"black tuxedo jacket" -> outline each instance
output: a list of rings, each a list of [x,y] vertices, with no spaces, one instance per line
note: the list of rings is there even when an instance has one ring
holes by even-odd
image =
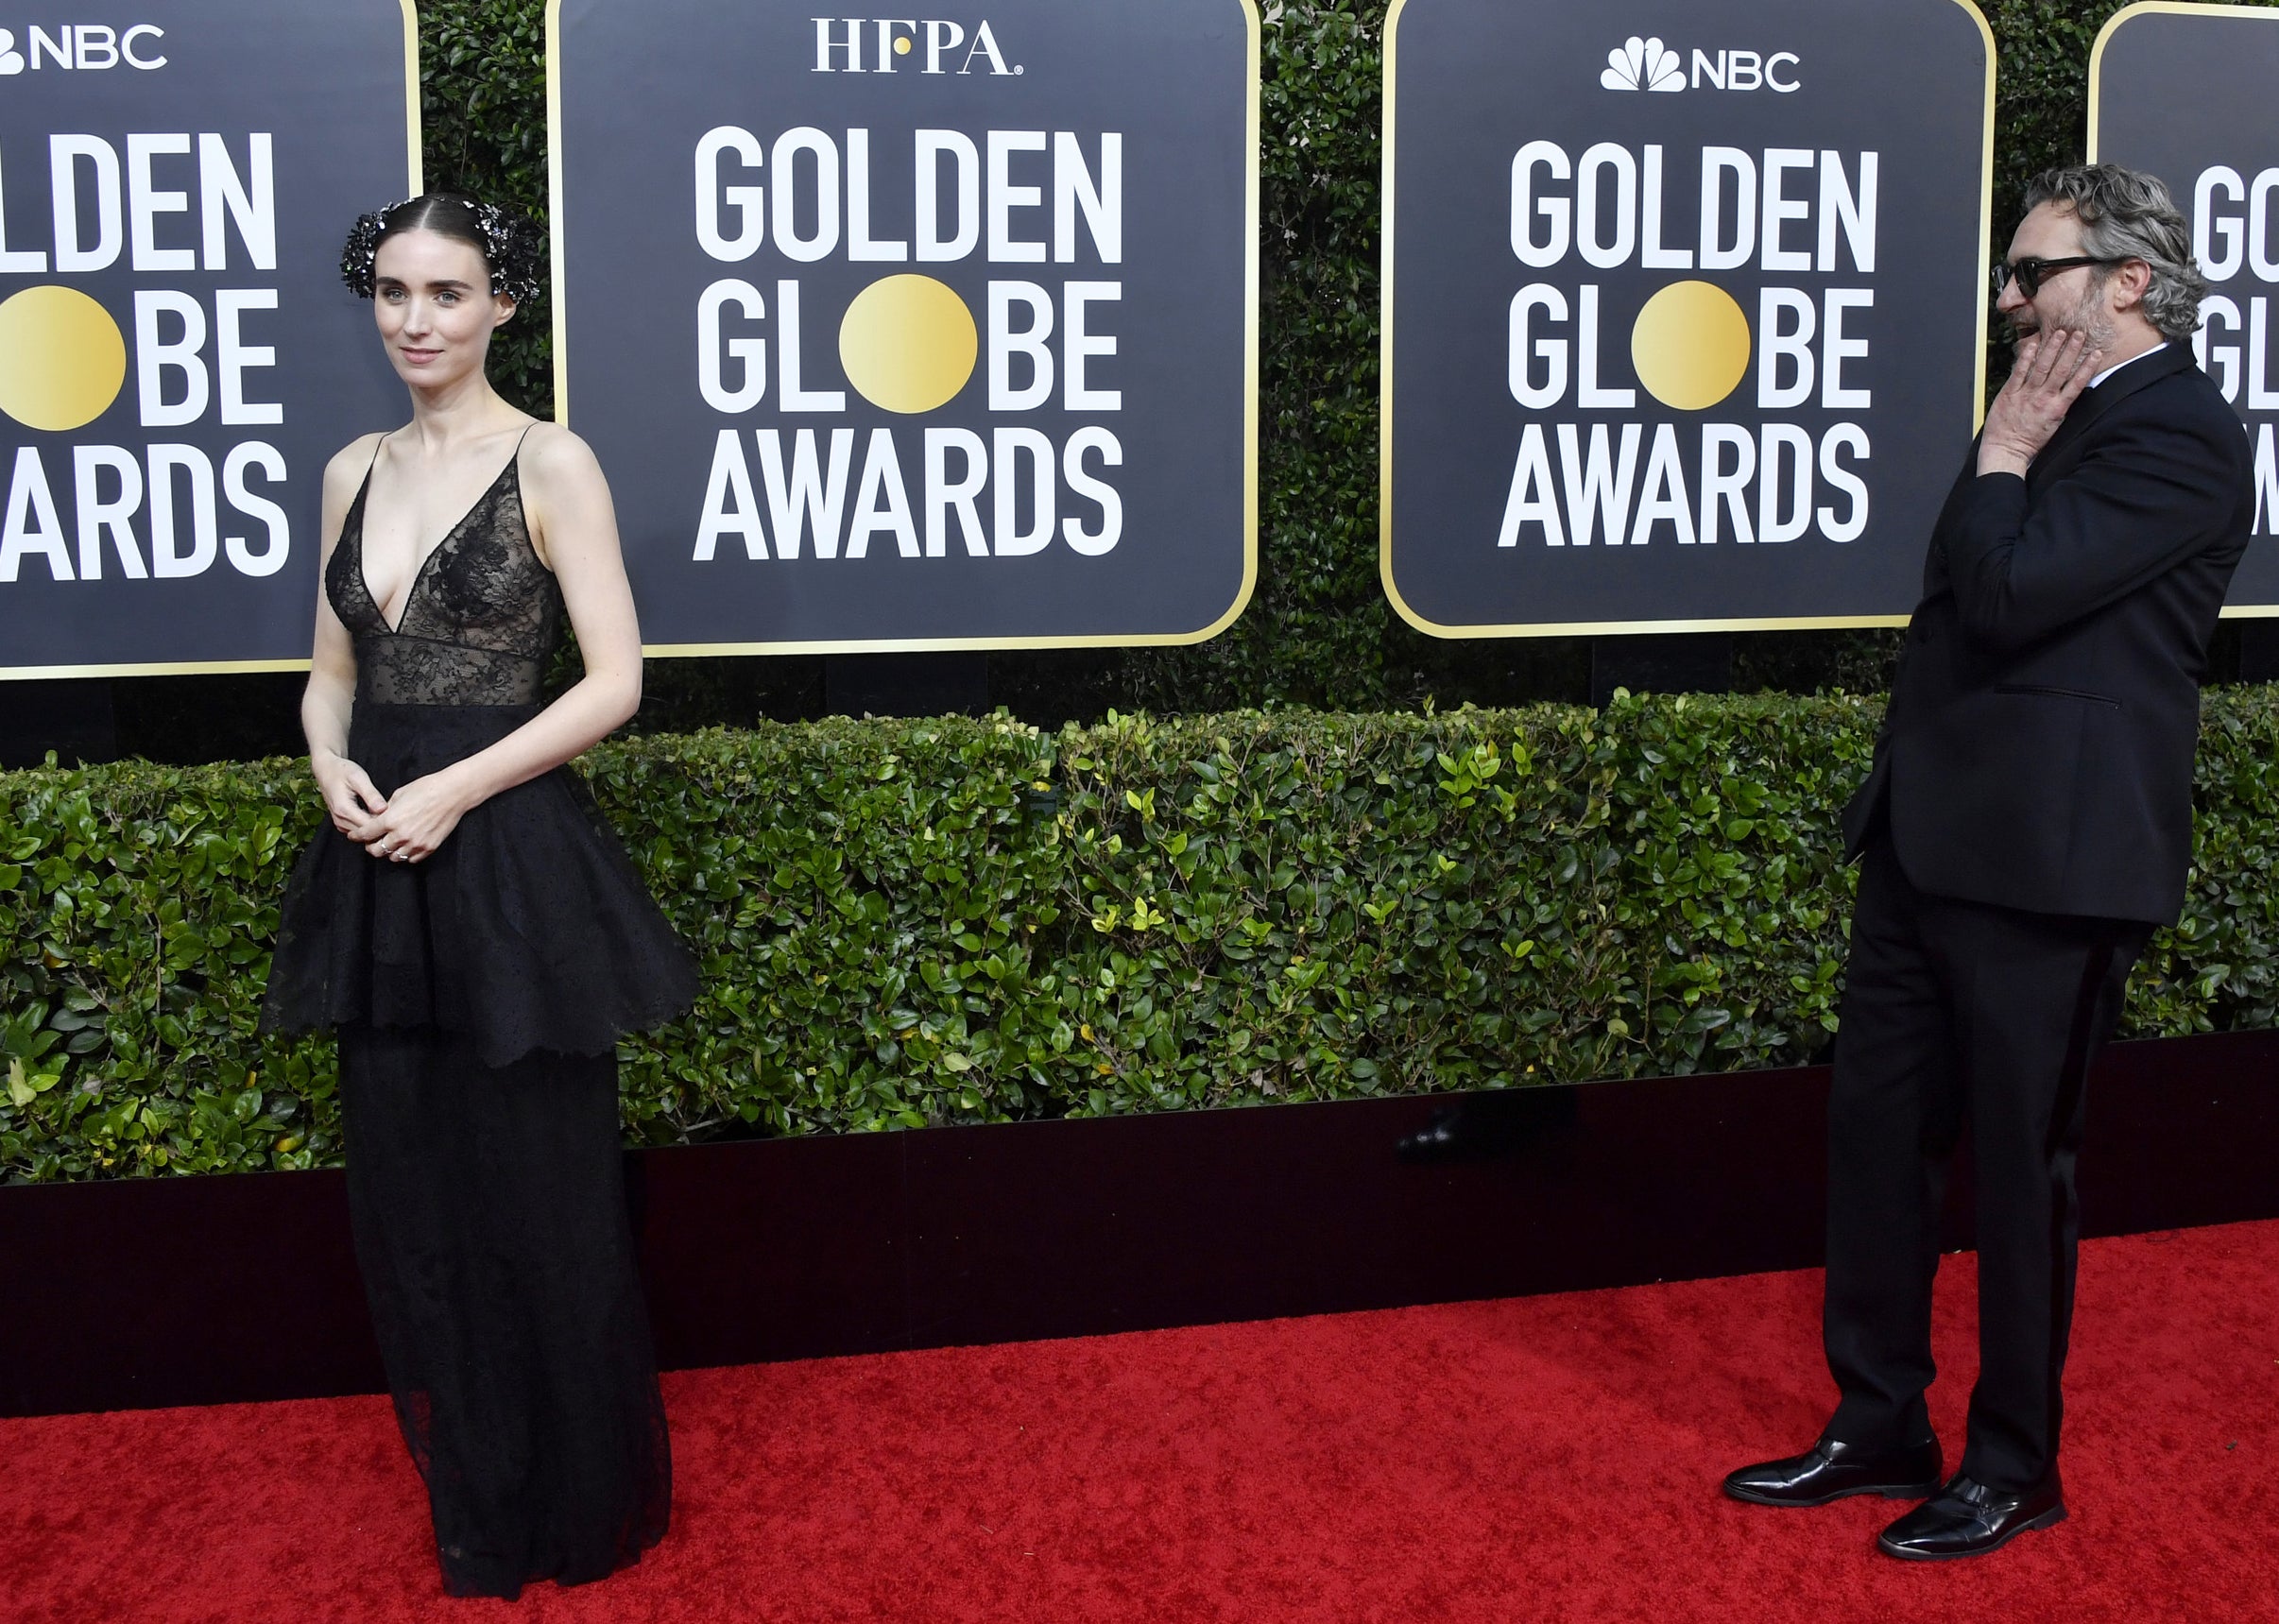
[[[2255,509],[2251,451],[2239,419],[2184,344],[2172,342],[2082,394],[2025,477],[1976,474],[1976,446],[1940,515],[1870,778],[1844,813],[1847,852],[1857,856],[1883,817],[1908,880],[1927,893],[2025,910],[2170,923],[2180,915],[2191,850],[2191,789],[2205,654],[2230,578],[2248,543]]]

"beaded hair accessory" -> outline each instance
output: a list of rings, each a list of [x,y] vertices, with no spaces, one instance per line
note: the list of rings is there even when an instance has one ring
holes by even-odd
[[[541,291],[539,272],[545,241],[536,227],[524,217],[490,203],[470,203],[469,207],[482,238],[484,256],[491,273],[490,292],[510,298],[519,304],[530,301]],[[374,296],[376,249],[387,231],[390,215],[409,199],[395,202],[358,217],[345,243],[339,267],[346,285],[360,298],[370,299]]]

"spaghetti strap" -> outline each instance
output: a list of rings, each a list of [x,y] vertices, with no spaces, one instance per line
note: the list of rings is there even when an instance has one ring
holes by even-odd
[[[390,432],[384,432],[377,436],[371,456],[368,461],[368,469],[359,486],[356,501],[356,508],[359,513],[364,496],[368,491],[376,467],[377,457]],[[343,534],[346,534],[347,522],[344,519]],[[360,537],[362,525],[358,522],[357,527]]]
[[[523,535],[534,560],[551,577],[555,575],[554,568],[549,560],[539,552],[536,538],[532,536],[528,525],[526,504],[521,481],[520,461],[521,453],[529,434],[539,426],[539,419],[534,419],[519,436],[505,470],[502,470],[502,479],[511,470],[517,505],[524,512]]]

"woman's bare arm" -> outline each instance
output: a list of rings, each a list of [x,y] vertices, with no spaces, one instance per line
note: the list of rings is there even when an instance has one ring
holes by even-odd
[[[370,818],[387,805],[361,766],[347,758],[347,743],[357,677],[352,641],[334,611],[325,591],[324,576],[354,494],[371,462],[379,436],[365,436],[339,452],[328,465],[323,477],[315,634],[310,675],[301,705],[301,722],[309,747],[312,771],[334,826],[352,839],[368,839]]]

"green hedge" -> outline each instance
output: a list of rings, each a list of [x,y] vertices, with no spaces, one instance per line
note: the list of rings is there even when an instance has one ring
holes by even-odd
[[[1256,711],[1159,722],[1135,717],[1053,737],[1007,721],[831,722],[610,743],[587,757],[589,779],[705,968],[705,996],[692,1017],[624,1048],[624,1116],[635,1143],[1121,1112],[1799,1063],[1832,1031],[1852,878],[1838,861],[1836,812],[1865,770],[1878,707],[1861,699],[1623,700],[1603,714],[1568,708],[1380,716]],[[18,1181],[329,1165],[341,1152],[330,1044],[261,1042],[251,1033],[289,859],[318,817],[302,765],[275,760],[238,769],[117,765],[0,774],[0,1176]],[[2279,907],[2271,890],[2279,699],[2253,688],[2210,693],[2201,756],[2199,866],[2184,925],[2159,938],[2133,988],[2126,1030],[2142,1035],[2273,1025],[2279,998]],[[1058,810],[1037,815],[1035,787],[1052,783]]]

